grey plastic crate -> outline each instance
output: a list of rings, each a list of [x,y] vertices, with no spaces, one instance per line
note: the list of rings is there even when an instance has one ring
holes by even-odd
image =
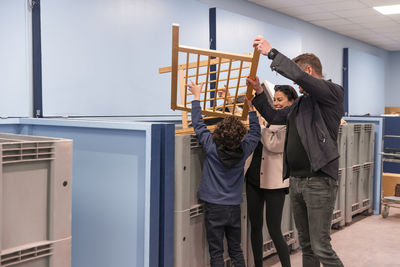
[[[194,135],[175,135],[175,199],[174,204],[175,214],[174,237],[174,267],[181,267],[191,266],[196,267],[204,267],[209,265],[209,259],[208,246],[205,232],[204,221],[204,211],[203,204],[198,201],[197,192],[200,184],[203,164],[205,155],[197,139]],[[242,228],[242,249],[246,261],[247,241],[247,207],[245,194],[243,192],[243,203],[241,204]],[[231,266],[231,262],[228,253],[226,239],[224,242],[224,252],[225,266]]]
[[[348,124],[347,143],[347,154],[346,167],[350,167],[354,165],[363,164],[369,162],[374,162],[374,124],[352,124]]]
[[[371,206],[373,194],[372,192],[373,186],[373,168],[374,164],[371,162],[359,165],[355,165],[351,168],[347,168],[346,175],[346,192],[345,215],[345,220],[346,224],[351,223],[353,216],[362,212],[366,211],[371,212]]]
[[[0,168],[0,191],[1,197],[0,212],[1,266],[31,267],[35,266],[46,267],[70,267],[71,212],[72,148],[72,140],[7,134],[0,134],[1,163]]]
[[[363,144],[362,132],[363,130],[362,124],[354,124],[350,123],[349,125],[348,123],[347,138],[347,151],[346,168],[350,168],[352,166],[356,165],[361,164],[362,160],[361,156]]]
[[[177,135],[175,138],[175,202],[175,211],[183,211],[188,209],[194,205],[198,204],[197,191],[200,184],[203,164],[205,155],[202,148],[198,142],[197,138],[193,135]]]
[[[361,159],[360,164],[363,164],[369,162],[374,162],[374,144],[375,140],[374,129],[374,124],[370,123],[371,124],[362,124],[362,140],[363,138],[361,150],[360,152],[361,154],[360,161]]]
[[[348,127],[349,129],[348,125],[340,125],[338,133],[338,137],[337,141],[338,145],[338,151],[340,156],[339,159],[339,168],[346,168],[347,152],[347,145]]]
[[[290,203],[290,199],[289,195],[286,195],[285,202],[282,214],[282,220],[281,227],[282,233],[290,249],[294,250],[298,248],[298,237],[294,222]],[[272,254],[277,252],[273,242],[268,232],[268,227],[267,229],[266,223],[264,218],[263,232],[263,256],[264,258]],[[251,244],[251,228],[249,220],[247,226],[248,230],[247,237],[247,267],[254,267],[254,259]],[[263,217],[265,218],[265,208]]]
[[[343,226],[345,225],[345,200],[346,194],[345,196],[346,190],[346,170],[345,168],[341,168],[340,170],[339,168],[338,185],[338,190],[336,199],[335,206],[333,213],[332,221],[332,225]]]

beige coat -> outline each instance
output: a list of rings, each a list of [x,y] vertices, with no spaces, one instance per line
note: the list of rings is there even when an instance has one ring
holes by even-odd
[[[263,145],[262,156],[261,160],[260,173],[260,188],[269,189],[276,189],[289,187],[289,179],[283,180],[283,155],[286,129],[286,125],[272,125],[268,128],[262,124],[261,125],[261,141]],[[246,166],[246,171],[249,166],[252,159],[252,155],[247,159]]]

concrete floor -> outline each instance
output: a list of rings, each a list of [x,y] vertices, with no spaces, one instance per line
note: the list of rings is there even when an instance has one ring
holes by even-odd
[[[361,214],[354,217],[351,224],[338,230],[333,230],[332,235],[332,244],[334,249],[346,267],[400,267],[400,209],[390,208],[389,216],[384,219],[379,215],[374,215],[366,216]],[[291,263],[292,267],[302,267],[302,259],[301,252],[299,250],[291,253]],[[264,267],[281,267],[278,256],[272,255],[264,260]]]

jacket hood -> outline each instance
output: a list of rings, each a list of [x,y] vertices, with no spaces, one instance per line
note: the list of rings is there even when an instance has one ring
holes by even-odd
[[[233,167],[243,159],[244,153],[244,152],[241,146],[234,150],[230,150],[223,146],[224,145],[219,145],[217,148],[217,152],[220,159],[225,168],[231,168]]]

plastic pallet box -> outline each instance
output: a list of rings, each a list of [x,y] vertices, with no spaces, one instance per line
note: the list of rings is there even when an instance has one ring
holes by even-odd
[[[373,188],[373,166],[375,165],[372,162],[359,165],[355,165],[351,168],[347,168],[346,178],[346,191],[345,214],[345,220],[346,224],[351,223],[353,216],[362,212],[366,211],[371,212],[372,210],[371,206],[373,194],[372,192]]]
[[[363,138],[360,154],[361,154],[360,161],[361,159],[360,164],[366,163],[369,162],[374,162],[374,147],[375,137],[374,128],[374,124],[370,123],[372,124],[362,124],[362,140]]]
[[[346,168],[347,152],[347,145],[348,125],[340,125],[338,133],[338,137],[337,141],[338,145],[338,151],[340,156],[339,159],[339,168]]]
[[[295,227],[294,221],[290,204],[290,199],[289,194],[285,197],[285,202],[282,214],[282,218],[281,227],[282,233],[290,249],[294,250],[298,248],[298,236],[297,231]],[[265,208],[263,218],[264,218],[263,233],[263,256],[264,258],[272,254],[277,252],[273,242],[268,232],[265,220]],[[247,228],[248,228],[247,241],[247,267],[254,267],[254,260],[251,243],[251,230],[250,221],[248,221]]]
[[[202,267],[209,266],[209,255],[204,222],[204,208],[202,203],[200,203],[197,197],[197,192],[200,184],[203,164],[205,155],[197,139],[194,135],[175,135],[175,188],[174,217],[175,221],[174,230],[174,266],[177,267]],[[247,241],[247,211],[246,196],[243,192],[243,202],[241,205],[242,227],[242,249],[246,261]],[[226,239],[224,242],[224,252],[225,266],[231,266],[232,264],[228,254]]]
[[[341,168],[340,170],[339,168],[338,184],[338,188],[335,206],[333,213],[332,221],[332,225],[344,226],[345,224],[345,200],[346,194],[345,196],[346,190],[346,170],[345,168]]]
[[[1,199],[0,210],[1,266],[32,267],[67,267],[71,265],[70,257],[71,251],[71,190],[72,168],[72,140],[7,134],[0,134],[1,163],[0,168],[0,187]]]
[[[346,164],[346,168],[351,168],[351,166],[357,165],[362,163],[361,153],[362,153],[363,142],[362,133],[363,129],[362,124],[356,124],[350,123],[349,125],[348,123],[347,138],[347,147]]]

